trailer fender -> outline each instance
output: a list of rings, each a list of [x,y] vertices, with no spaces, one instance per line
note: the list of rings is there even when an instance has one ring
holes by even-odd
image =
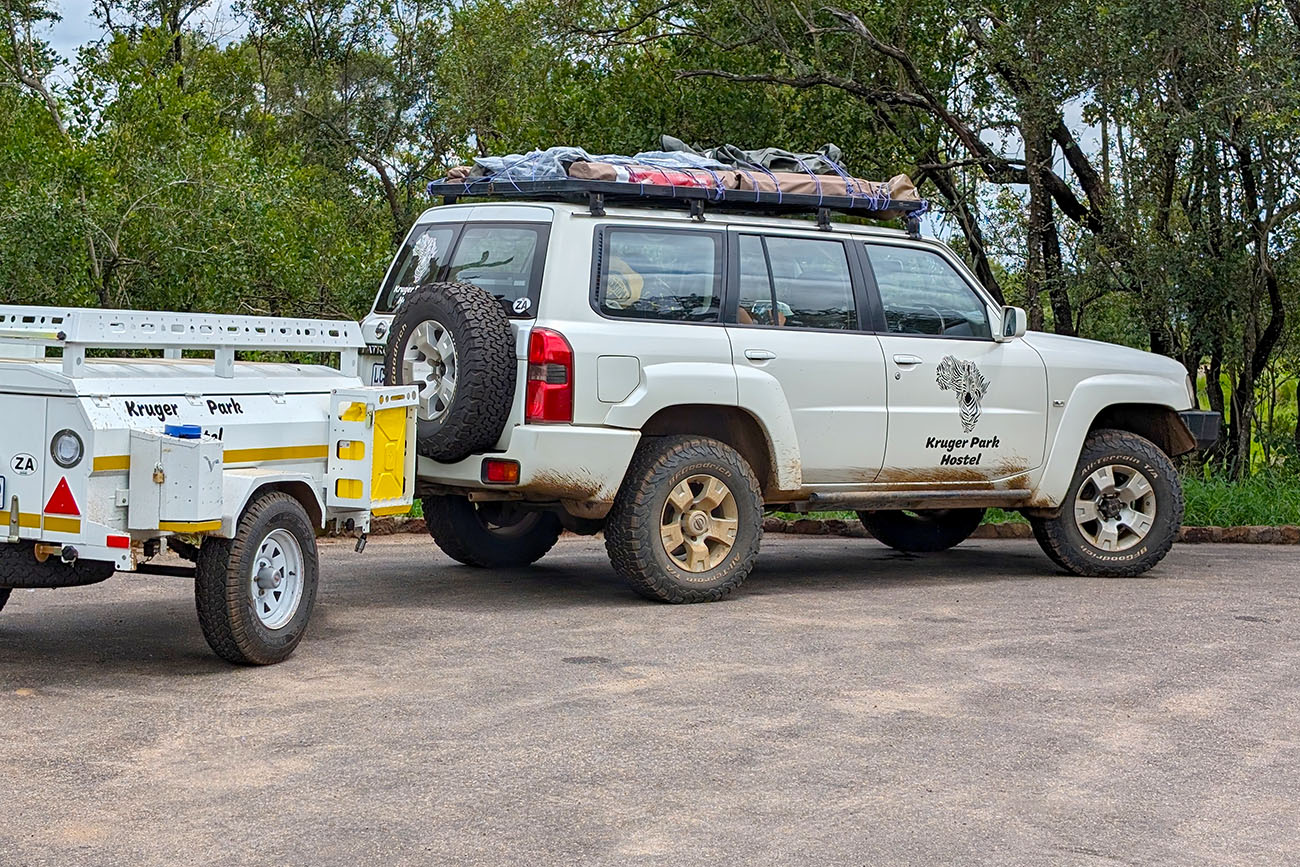
[[[249,468],[226,471],[223,475],[223,504],[222,527],[220,533],[214,534],[226,538],[233,538],[239,518],[255,495],[264,490],[278,490],[289,494],[299,501],[312,521],[319,527],[324,528],[325,505],[317,481],[308,473],[287,472],[270,469]]]

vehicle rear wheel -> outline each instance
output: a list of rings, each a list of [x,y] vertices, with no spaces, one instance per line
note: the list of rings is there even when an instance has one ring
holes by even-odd
[[[762,495],[752,469],[740,454],[726,444],[708,438],[678,436],[644,439],[638,448],[606,523],[606,545],[613,567],[639,594],[654,600],[677,603],[716,601],[744,582],[755,562],[762,533]]]
[[[932,553],[946,550],[966,540],[980,524],[985,514],[985,509],[936,509],[916,511],[885,511],[857,512],[860,520],[869,533],[880,542],[897,550],[910,553]]]
[[[1180,529],[1184,510],[1183,492],[1178,474],[1170,459],[1151,441],[1127,431],[1105,429],[1092,432],[1085,441],[1075,473],[1060,511],[1055,517],[1030,519],[1041,547],[1054,562],[1076,575],[1108,577],[1132,577],[1150,570],[1168,553]]]
[[[510,322],[498,300],[484,290],[469,283],[438,283],[413,291],[402,300],[394,317],[384,357],[385,383],[416,386],[418,390],[417,427],[417,451],[422,455],[447,464],[493,447],[499,439],[512,406],[516,382],[515,342]]]
[[[527,566],[537,561],[553,547],[563,530],[559,517],[550,512],[527,510],[512,502],[489,502],[474,504],[464,497],[450,496],[432,496],[423,499],[423,511],[428,529],[440,549],[449,556],[465,565],[489,568],[506,568]]]
[[[279,491],[258,496],[244,511],[233,539],[207,538],[198,549],[195,584],[196,607],[204,637],[217,656],[236,664],[266,665],[282,661],[291,654],[305,633],[315,601],[318,581],[318,560],[314,529],[303,507],[292,497]]]
[[[105,581],[115,573],[115,565],[109,562],[78,559],[71,563],[64,563],[57,554],[50,555],[42,561],[37,559],[34,542],[24,541],[13,543],[0,543],[0,588],[42,589],[93,585]]]

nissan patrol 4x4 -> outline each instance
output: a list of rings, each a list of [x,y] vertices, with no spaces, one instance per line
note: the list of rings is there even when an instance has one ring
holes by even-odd
[[[418,486],[430,531],[440,548],[463,564],[514,568],[541,559],[565,529],[588,535],[603,530],[613,568],[647,598],[675,602],[715,601],[742,583],[757,557],[765,510],[854,510],[878,541],[906,552],[936,552],[966,540],[991,506],[1026,514],[1045,553],[1059,566],[1079,575],[1130,576],[1146,572],[1164,558],[1180,529],[1184,496],[1171,458],[1214,441],[1218,415],[1198,412],[1189,373],[1167,357],[1094,341],[1027,332],[1024,310],[998,305],[945,244],[902,231],[829,221],[827,207],[861,214],[861,200],[826,202],[810,196],[719,201],[720,193],[651,196],[636,184],[514,183],[443,187],[447,203],[422,214],[397,255],[363,324],[377,378],[420,387]],[[818,221],[755,212],[801,209]]]

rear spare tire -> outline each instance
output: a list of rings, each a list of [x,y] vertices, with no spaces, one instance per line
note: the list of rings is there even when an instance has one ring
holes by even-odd
[[[493,447],[502,433],[512,405],[516,381],[515,343],[510,323],[500,302],[484,290],[469,283],[436,283],[407,294],[395,314],[385,353],[385,382],[391,384],[418,386],[420,403],[417,409],[417,449],[420,454],[448,464]]]
[[[869,533],[880,542],[897,550],[910,553],[932,553],[946,550],[966,540],[980,524],[985,513],[985,509],[935,509],[912,512],[892,510],[884,511],[858,512],[859,518]]]

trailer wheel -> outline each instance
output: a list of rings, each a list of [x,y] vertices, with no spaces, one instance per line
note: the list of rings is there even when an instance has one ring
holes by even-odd
[[[471,503],[467,498],[451,496],[431,496],[423,499],[423,512],[429,532],[444,553],[463,564],[476,567],[507,568],[527,566],[537,561],[555,545],[563,529],[559,517],[550,512],[523,510],[511,503]]]
[[[417,451],[422,455],[447,464],[492,448],[500,437],[511,410],[516,384],[515,342],[510,322],[500,302],[486,291],[469,283],[438,283],[414,291],[403,300],[394,317],[384,357],[385,383],[418,387],[417,429]]]
[[[39,562],[35,555],[35,542],[25,541],[14,543],[0,543],[0,588],[44,589],[93,585],[105,581],[115,573],[114,563],[79,559],[71,563],[63,563],[58,556],[51,556]]]
[[[313,527],[303,507],[292,497],[279,491],[260,495],[244,510],[233,539],[206,538],[198,550],[195,585],[196,608],[205,639],[219,657],[236,664],[264,665],[280,662],[289,656],[303,637],[314,605],[318,581],[318,558]]]
[[[938,509],[914,511],[887,510],[877,511],[859,511],[858,515],[866,530],[876,539],[885,545],[899,551],[911,553],[935,553],[954,547],[967,539],[981,523],[986,510],[978,509]]]

